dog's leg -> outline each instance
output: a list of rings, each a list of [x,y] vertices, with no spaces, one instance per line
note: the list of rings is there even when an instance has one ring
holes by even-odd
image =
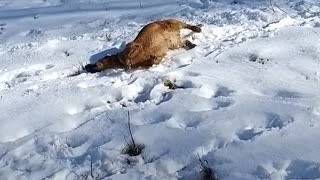
[[[193,32],[200,33],[201,31],[201,25],[194,26],[194,25],[187,24],[186,28],[192,30]]]
[[[128,71],[131,70],[133,66],[132,65],[131,63],[128,63],[126,64],[124,69],[126,70],[124,71]]]
[[[184,29],[189,29],[193,31],[193,32],[197,32],[197,33],[201,32],[201,25],[194,26],[194,25],[187,24],[183,22],[177,20],[171,19],[170,20],[166,20],[162,21],[162,23],[165,27],[179,31],[179,30]]]

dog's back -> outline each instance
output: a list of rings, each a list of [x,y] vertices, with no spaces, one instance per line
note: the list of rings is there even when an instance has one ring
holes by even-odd
[[[147,25],[143,28],[133,42],[141,44],[143,49],[146,53],[155,55],[156,56],[162,56],[170,49],[174,49],[179,47],[181,42],[180,33],[180,29],[184,28],[181,22],[180,21],[172,20],[166,20],[162,21],[158,21],[151,23]]]

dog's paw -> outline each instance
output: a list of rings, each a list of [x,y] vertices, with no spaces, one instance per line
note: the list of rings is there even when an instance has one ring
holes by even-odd
[[[194,44],[188,40],[187,39],[184,43],[183,48],[187,50],[194,49],[192,48],[196,47],[196,44]]]

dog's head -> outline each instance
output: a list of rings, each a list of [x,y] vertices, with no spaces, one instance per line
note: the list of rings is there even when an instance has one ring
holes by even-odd
[[[100,60],[94,64],[89,64],[85,66],[85,70],[88,72],[93,73],[100,72],[107,69],[116,68],[121,68],[121,64],[118,61],[117,57],[114,55],[110,56],[107,56]]]
[[[102,67],[106,67],[100,62],[98,62],[94,64],[88,64],[85,66],[85,70],[88,72],[93,73],[99,72],[105,69],[105,68]]]

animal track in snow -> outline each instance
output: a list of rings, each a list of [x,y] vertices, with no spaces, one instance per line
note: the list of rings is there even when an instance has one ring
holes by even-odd
[[[183,72],[171,72],[165,75],[165,79],[169,79],[169,80],[175,87],[173,88],[182,89],[188,89],[192,94],[209,99],[215,94],[214,90],[210,85],[203,81],[200,74],[196,72],[190,71],[185,71]]]
[[[217,106],[218,107],[214,108],[214,110],[218,110],[222,108],[226,108],[232,105],[234,103],[229,99],[222,99],[214,101],[216,102]]]
[[[287,175],[286,179],[316,179],[320,178],[320,164],[316,162],[301,160],[292,160],[286,169],[288,175]]]
[[[264,126],[262,127],[255,128],[249,127],[242,130],[237,133],[238,138],[241,140],[247,141],[248,140],[255,140],[256,137],[261,135],[266,131],[274,131],[272,130],[277,129],[279,130],[287,126],[294,121],[294,118],[288,115],[281,115],[274,113],[266,113],[265,116],[266,120],[265,118]]]
[[[259,178],[264,179],[287,179],[285,178],[287,174],[287,173],[285,169],[288,167],[289,163],[290,162],[283,161],[285,162],[274,162],[261,165],[258,165],[255,172],[253,173],[256,174]]]
[[[284,98],[299,98],[303,97],[303,95],[299,93],[291,91],[285,90],[278,90],[280,91],[276,92],[275,97]]]
[[[218,88],[214,96],[215,97],[222,97],[220,96],[224,97],[227,97],[231,95],[231,94],[235,92],[235,91],[223,86],[222,86]]]
[[[46,65],[45,68],[46,70],[50,69],[54,67],[54,65],[50,64]]]
[[[253,128],[246,128],[246,129],[237,133],[238,138],[241,140],[247,141],[248,140],[252,140],[257,136],[261,135],[263,132],[264,131],[260,131]]]
[[[268,113],[266,114],[267,120],[265,128],[269,129],[270,131],[273,128],[283,129],[281,128],[285,127],[294,121],[294,118],[292,116],[286,115],[281,115],[273,113]]]
[[[267,62],[271,61],[270,60],[269,58],[263,58],[258,56],[260,55],[254,54],[250,54],[249,57],[249,61],[251,62],[255,62],[259,63],[263,65]]]
[[[165,123],[168,127],[175,128],[188,129],[192,129],[197,127],[201,122],[201,120],[197,117],[193,117],[182,115],[177,115],[179,116],[174,116],[167,120]],[[184,117],[181,117],[182,116]]]
[[[320,164],[316,162],[308,161],[304,160],[297,159],[290,161],[277,162],[273,162],[270,164],[259,165],[257,168],[255,173],[259,178],[264,179],[316,179],[320,178]]]
[[[78,133],[74,135],[70,135],[70,137],[66,137],[66,142],[68,146],[72,148],[76,148],[81,146],[88,141],[89,137],[83,134],[79,133]]]
[[[43,31],[40,29],[31,29],[30,31],[25,34],[25,36],[31,37],[32,38],[36,38],[43,35]]]
[[[11,71],[5,72],[0,75],[0,88],[2,83],[3,84],[4,84],[5,89],[9,89],[19,84],[27,81],[34,78],[35,77],[40,75],[46,70],[48,70],[54,67],[54,65],[50,64],[46,65],[34,65],[26,68],[22,68]]]

